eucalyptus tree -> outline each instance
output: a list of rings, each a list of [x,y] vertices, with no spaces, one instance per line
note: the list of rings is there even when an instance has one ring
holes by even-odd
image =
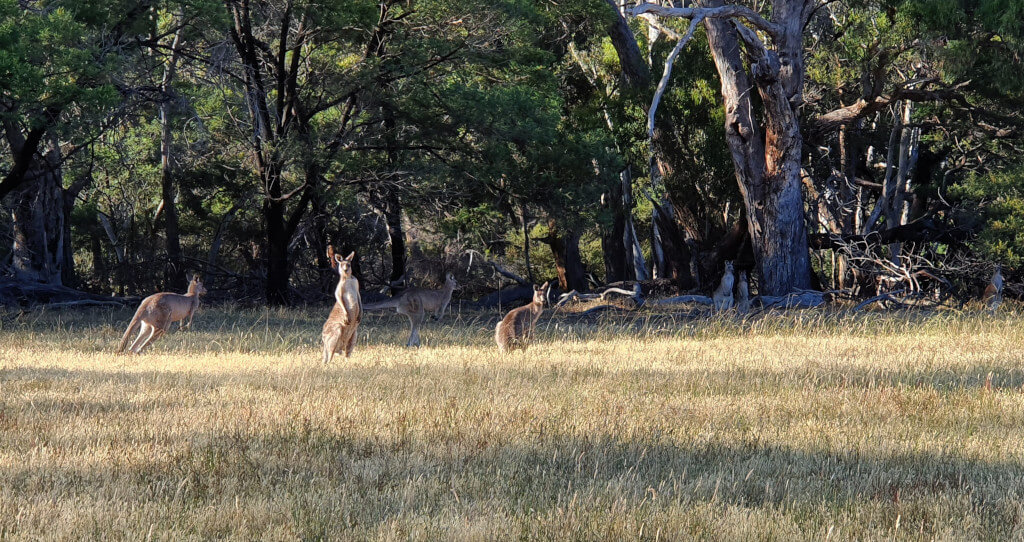
[[[59,284],[73,272],[67,218],[75,196],[89,180],[88,176],[77,179],[65,188],[63,166],[68,155],[77,153],[109,123],[119,104],[136,96],[116,76],[118,67],[140,48],[134,37],[145,30],[146,18],[155,2],[104,1],[46,2],[0,2],[0,62],[0,114],[6,151],[0,162],[0,198],[11,210],[13,232],[12,267],[15,275],[25,280]]]

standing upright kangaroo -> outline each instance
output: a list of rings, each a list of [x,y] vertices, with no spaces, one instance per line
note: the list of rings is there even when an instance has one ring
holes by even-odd
[[[738,313],[743,314],[749,312],[751,304],[749,294],[749,283],[746,271],[741,271],[735,285],[735,302]]]
[[[332,265],[339,275],[339,281],[334,294],[336,302],[322,330],[323,354],[323,363],[329,363],[335,353],[343,352],[346,358],[350,357],[356,341],[357,329],[361,319],[362,307],[358,280],[352,276],[352,262],[354,251],[346,259],[334,253],[333,247],[328,247],[327,253]]]
[[[1001,265],[996,264],[995,270],[989,284],[983,293],[982,300],[988,307],[990,311],[995,312],[1002,301],[1002,293],[1004,282],[1001,272]]]
[[[531,341],[533,336],[536,323],[543,312],[545,293],[548,284],[546,281],[541,287],[534,287],[533,301],[527,305],[511,310],[495,327],[495,338],[500,352],[505,353],[519,348],[525,350]]]
[[[719,311],[727,310],[733,307],[734,302],[733,289],[735,278],[733,265],[733,261],[725,261],[725,270],[719,286],[715,291],[713,295],[714,310]]]
[[[435,320],[440,321],[450,302],[454,290],[458,285],[453,274],[449,272],[446,276],[445,286],[440,290],[432,290],[416,288],[407,289],[395,298],[385,302],[367,305],[363,309],[372,310],[386,308],[396,308],[396,313],[405,315],[409,318],[411,327],[410,336],[406,346],[420,346],[419,328],[422,324],[427,313],[430,312]]]
[[[171,323],[188,318],[188,324],[190,328],[195,312],[199,305],[199,297],[207,292],[198,275],[194,275],[190,281],[187,293],[183,295],[174,293],[165,292],[154,294],[144,299],[141,303],[123,336],[116,352],[124,352],[134,329],[138,326],[140,328],[138,336],[129,349],[132,352],[137,354],[166,332]]]

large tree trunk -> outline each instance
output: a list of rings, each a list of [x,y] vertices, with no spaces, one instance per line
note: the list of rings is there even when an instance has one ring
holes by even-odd
[[[288,292],[290,273],[290,267],[288,259],[288,237],[284,232],[281,209],[282,205],[272,202],[266,202],[264,208],[264,217],[266,222],[267,238],[267,275],[265,291],[267,303],[273,306],[288,305]]]
[[[560,288],[565,291],[577,290],[583,291],[588,290],[585,269],[583,265],[579,248],[579,234],[572,230],[562,233],[553,219],[549,219],[549,235],[538,240],[550,246],[555,263]]]
[[[776,0],[773,20],[782,27],[777,43],[778,53],[749,47],[752,56],[751,69],[763,104],[764,136],[752,112],[751,85],[740,51],[738,27],[726,20],[713,18],[705,20],[710,47],[720,76],[726,116],[725,127],[727,140],[736,170],[737,178],[747,211],[748,227],[760,277],[760,293],[764,295],[784,295],[798,289],[809,289],[811,271],[805,224],[800,174],[802,141],[796,110],[800,103],[800,89],[803,83],[802,10],[806,6],[802,1]]]
[[[26,176],[28,180],[10,194],[13,237],[12,263],[14,272],[19,279],[57,285],[63,284],[63,266],[66,256],[67,230],[65,226],[65,213],[59,150],[52,144],[43,159],[35,158]]]
[[[567,232],[561,236],[552,222],[550,226],[548,236],[537,240],[551,247],[551,254],[555,260],[555,269],[558,274],[558,287],[565,291],[575,290],[582,292],[587,290],[587,275],[583,265],[583,260],[580,256],[580,234],[573,232]]]

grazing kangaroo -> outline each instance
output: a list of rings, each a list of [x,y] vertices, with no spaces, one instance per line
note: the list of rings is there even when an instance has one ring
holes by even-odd
[[[716,311],[721,311],[731,309],[734,303],[733,290],[735,279],[732,261],[725,261],[725,270],[719,286],[715,291],[713,295],[713,303]]]
[[[136,327],[140,328],[138,336],[129,349],[133,353],[139,353],[167,331],[171,323],[188,318],[188,324],[190,328],[195,312],[199,305],[199,297],[207,292],[198,275],[194,275],[190,281],[187,293],[183,295],[174,293],[165,292],[154,294],[144,299],[141,303],[123,336],[116,352],[124,352],[128,344],[131,335]]]
[[[329,363],[334,354],[343,352],[346,358],[350,357],[356,341],[358,325],[361,319],[362,307],[358,280],[352,276],[352,262],[355,252],[343,259],[339,254],[335,254],[332,247],[328,247],[327,253],[333,269],[337,271],[339,279],[334,295],[336,302],[322,330],[323,354],[323,363]]]
[[[519,348],[525,350],[531,341],[536,323],[543,311],[546,289],[549,283],[545,282],[541,287],[534,287],[533,301],[524,306],[511,310],[502,320],[497,323],[495,330],[495,338],[500,352],[505,353]]]
[[[1001,272],[1001,265],[997,264],[989,284],[983,293],[982,300],[988,307],[990,311],[995,312],[1001,303],[1002,299],[1003,279]]]
[[[405,315],[409,318],[411,329],[409,339],[406,346],[420,346],[419,329],[423,322],[427,313],[430,312],[435,320],[440,321],[450,302],[454,290],[458,285],[453,274],[449,272],[446,276],[445,286],[440,290],[432,290],[413,288],[406,290],[396,297],[388,301],[365,306],[364,309],[369,310],[388,308],[396,308],[396,313]]]
[[[739,275],[736,285],[735,301],[737,310],[740,314],[748,313],[750,308],[749,285],[746,271],[742,271]]]

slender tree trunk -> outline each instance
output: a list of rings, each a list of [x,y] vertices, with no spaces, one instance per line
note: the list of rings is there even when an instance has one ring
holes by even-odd
[[[622,190],[621,183],[615,182],[609,191],[603,196],[603,203],[610,216],[611,224],[602,228],[602,250],[605,269],[605,282],[609,283],[630,280],[635,277],[630,273],[631,267],[627,261],[627,254],[623,240],[626,226],[626,216],[622,209]]]
[[[176,202],[176,184],[174,176],[173,137],[171,117],[173,108],[171,84],[175,74],[178,58],[178,49],[184,25],[175,34],[171,44],[170,56],[166,62],[161,83],[162,100],[159,107],[159,117],[161,129],[161,189],[167,257],[168,261],[165,270],[165,287],[177,292],[185,286],[185,274],[179,236],[179,223]]]
[[[388,280],[392,283],[391,290],[393,296],[402,290],[396,286],[405,276],[407,271],[406,242],[404,229],[402,221],[402,205],[396,193],[389,191],[383,194],[371,191],[370,196],[371,204],[375,207],[384,215],[391,248],[391,272]]]
[[[527,279],[531,284],[535,282],[532,266],[531,257],[531,252],[529,232],[529,218],[528,218],[525,205],[521,206],[521,221],[524,238],[523,239],[523,246],[525,265],[527,272]]]
[[[632,264],[633,277],[639,281],[644,281],[649,279],[645,261],[632,217],[632,210],[634,206],[632,191],[632,178],[630,168],[626,167],[620,175],[623,201],[623,209],[626,217],[623,238],[623,244]]]

